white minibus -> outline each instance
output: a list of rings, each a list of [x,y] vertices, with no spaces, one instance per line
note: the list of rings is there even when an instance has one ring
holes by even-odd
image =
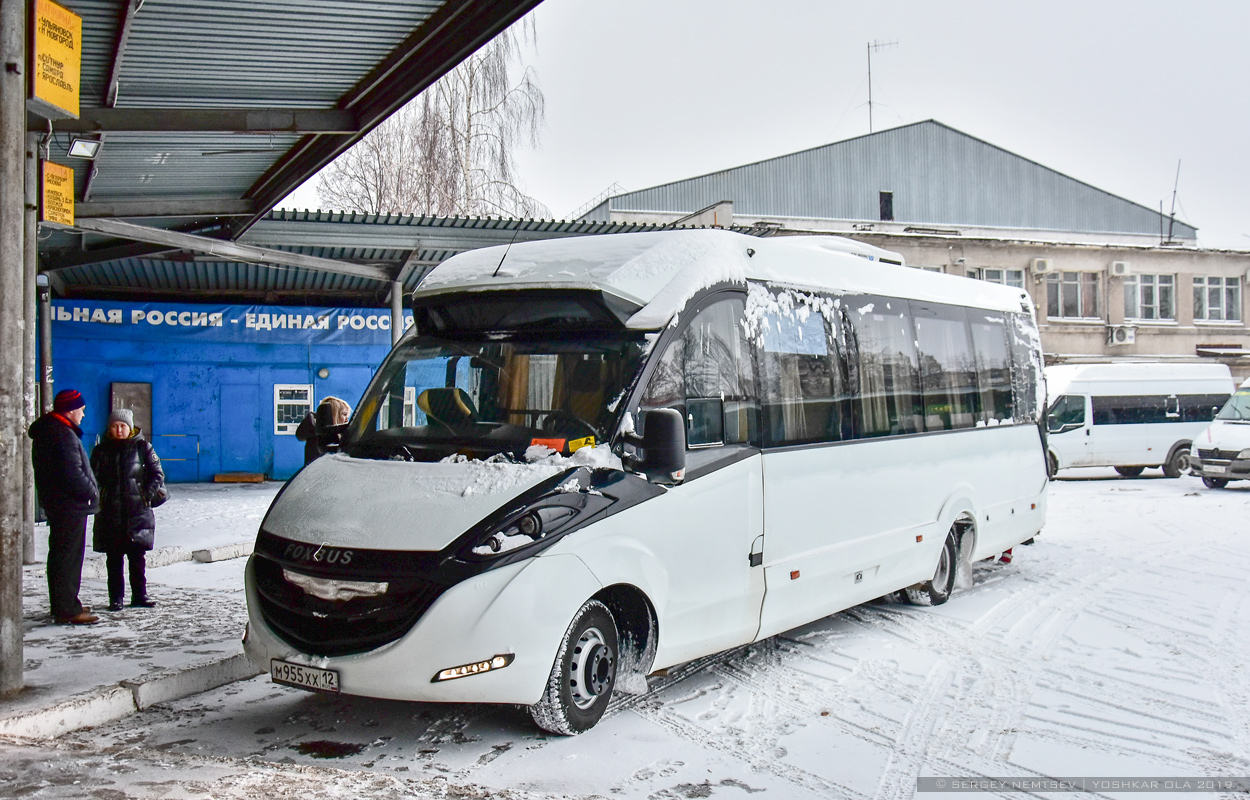
[[[1114,467],[1122,476],[1137,476],[1149,467],[1161,467],[1165,476],[1173,479],[1189,472],[1192,440],[1207,426],[1235,388],[1229,368],[1221,364],[1137,362],[1104,363],[1050,366],[1045,371],[1050,401],[1047,418],[1050,474],[1072,467]]]
[[[750,237],[721,230],[676,230],[524,243],[463,253],[436,267],[411,298],[415,323],[379,368],[344,435],[341,451],[314,460],[284,486],[262,523],[246,573],[248,656],[277,682],[313,690],[417,701],[502,703],[526,706],[539,727],[565,735],[585,731],[600,719],[613,692],[644,693],[649,673],[763,638],[900,590],[912,602],[937,605],[949,598],[958,571],[1033,537],[1043,527],[1046,499],[1042,361],[1031,301],[1018,289],[907,268],[895,254],[834,237]]]
[[[1201,478],[1208,488],[1223,488],[1232,480],[1250,480],[1250,379],[1238,388],[1219,412],[1214,421],[1195,438],[1191,463],[1192,473]]]

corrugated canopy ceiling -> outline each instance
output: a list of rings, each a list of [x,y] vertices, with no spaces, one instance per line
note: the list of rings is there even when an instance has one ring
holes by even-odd
[[[112,220],[233,241],[239,239],[288,194],[471,53],[537,5],[541,0],[218,0],[58,0],[83,19],[80,118],[53,122],[46,146],[50,159],[75,169],[77,232],[40,232],[41,269],[51,271],[61,291],[74,271],[96,264],[142,263],[182,248],[122,237]],[[94,162],[67,157],[73,136],[104,140]],[[32,133],[48,131],[49,123],[31,113],[27,122]]]

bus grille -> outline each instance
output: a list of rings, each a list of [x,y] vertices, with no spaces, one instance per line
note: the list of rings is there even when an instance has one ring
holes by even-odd
[[[342,656],[370,651],[400,638],[410,630],[444,590],[443,586],[417,577],[404,577],[390,581],[385,594],[369,597],[358,597],[345,601],[331,601],[312,596],[286,580],[281,564],[259,555],[254,560],[255,581],[261,614],[273,632],[289,644],[306,654],[322,656]]]

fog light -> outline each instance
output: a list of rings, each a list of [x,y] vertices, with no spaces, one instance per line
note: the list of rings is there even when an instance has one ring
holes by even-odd
[[[488,660],[464,665],[442,670],[430,682],[440,682],[478,674],[507,667],[514,660],[514,654],[500,654]]]

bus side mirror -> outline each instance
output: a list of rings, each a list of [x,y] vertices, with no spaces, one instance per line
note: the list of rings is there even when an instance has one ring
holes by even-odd
[[[1062,427],[1055,415],[1051,414],[1047,416],[1047,429],[1049,433],[1056,433],[1060,431]]]
[[[632,471],[645,473],[651,482],[672,485],[680,483],[684,477],[686,453],[685,421],[680,412],[674,409],[651,409],[643,413],[643,435],[626,434],[624,441],[640,449],[640,456],[627,456],[623,459],[626,467]]]

